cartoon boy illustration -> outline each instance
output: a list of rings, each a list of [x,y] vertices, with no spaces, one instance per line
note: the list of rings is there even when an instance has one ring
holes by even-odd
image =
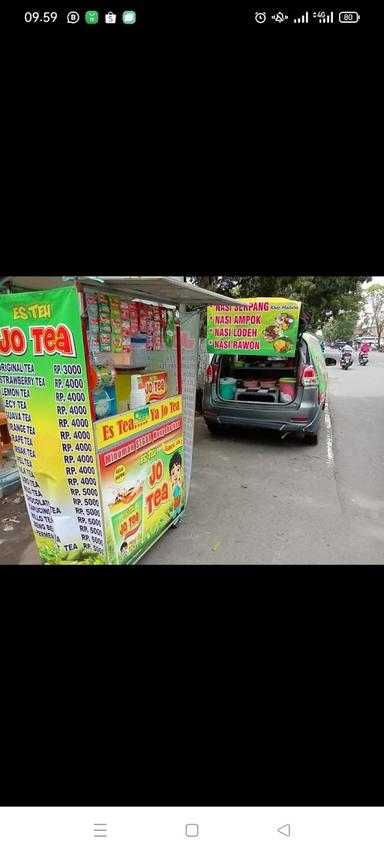
[[[124,561],[124,560],[128,555],[128,544],[124,541],[121,546],[120,549],[121,560]]]
[[[175,452],[172,456],[169,465],[169,471],[173,492],[173,516],[174,520],[181,512],[182,508],[181,498],[182,486],[182,458],[180,452]]]

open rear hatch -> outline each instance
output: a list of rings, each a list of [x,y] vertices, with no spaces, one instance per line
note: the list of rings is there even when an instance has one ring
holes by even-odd
[[[217,390],[219,397],[223,400],[235,401],[240,403],[263,404],[288,404],[294,401],[297,394],[303,361],[300,347],[298,346],[295,358],[287,359],[245,355],[241,358],[236,356],[224,356],[219,359],[217,378]]]

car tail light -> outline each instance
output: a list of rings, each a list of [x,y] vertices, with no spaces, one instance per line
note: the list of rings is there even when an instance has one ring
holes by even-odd
[[[318,386],[318,381],[316,373],[312,366],[307,366],[304,370],[302,376],[301,382],[304,387],[314,387]]]
[[[216,363],[211,363],[207,369],[207,379],[209,383],[216,382],[217,378],[218,366]]]
[[[308,421],[308,418],[300,417],[294,417],[290,419],[292,420],[290,421],[295,422],[304,422]]]

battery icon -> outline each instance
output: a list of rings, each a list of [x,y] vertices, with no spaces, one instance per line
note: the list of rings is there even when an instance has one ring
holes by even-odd
[[[339,13],[339,22],[342,23],[355,23],[359,21],[360,19],[360,15],[355,11],[350,11],[346,12],[344,11]]]

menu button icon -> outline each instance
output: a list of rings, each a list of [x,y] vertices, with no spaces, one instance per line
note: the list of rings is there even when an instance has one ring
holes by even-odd
[[[106,838],[107,836],[107,823],[102,823],[98,822],[100,823],[94,823],[93,826],[93,836],[96,838]]]

